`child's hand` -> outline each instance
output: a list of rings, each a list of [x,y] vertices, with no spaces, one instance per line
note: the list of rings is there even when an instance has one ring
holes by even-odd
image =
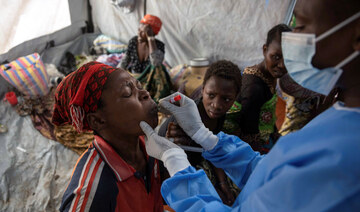
[[[220,190],[221,190],[223,194],[222,199],[225,204],[230,206],[234,203],[235,199],[233,192],[232,192],[227,183],[225,183],[220,185]]]
[[[186,134],[190,136],[191,138],[197,132],[201,129],[205,127],[202,121],[197,107],[194,101],[180,92],[177,92],[164,98],[159,101],[160,109],[161,112],[165,112],[166,114],[170,114],[174,116],[177,122],[182,128]],[[179,100],[180,106],[177,106],[170,102],[171,99],[179,95],[181,96],[180,102]]]
[[[173,141],[175,144],[188,146],[192,144],[193,143],[190,137],[182,130],[180,126],[173,122],[170,122],[168,126],[166,137]]]
[[[219,140],[217,136],[212,133],[209,129],[205,127],[202,121],[197,107],[194,101],[180,92],[177,92],[160,100],[159,104],[162,110],[174,115],[177,122],[188,136],[190,136],[192,140],[196,142],[197,144],[201,145],[204,150],[208,151],[214,148],[217,144]],[[179,95],[181,96],[180,102],[180,106],[177,106],[170,102],[171,99]]]

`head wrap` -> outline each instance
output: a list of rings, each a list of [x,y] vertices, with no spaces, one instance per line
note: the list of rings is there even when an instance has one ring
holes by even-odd
[[[55,101],[54,110],[52,118],[52,122],[56,125],[68,124],[72,124],[79,133],[86,130],[91,130],[85,117],[87,113],[96,112],[101,95],[106,82],[112,72],[116,70],[115,68],[98,62],[89,62],[70,74],[65,78],[62,81],[58,86],[55,93]]]
[[[141,19],[140,23],[146,24],[150,25],[155,35],[157,35],[161,28],[162,24],[161,20],[156,16],[155,16],[148,14],[144,16],[143,19]]]

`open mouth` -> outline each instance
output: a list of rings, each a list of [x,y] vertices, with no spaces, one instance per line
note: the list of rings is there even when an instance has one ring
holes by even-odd
[[[154,129],[157,126],[158,122],[158,107],[156,103],[154,102],[151,106],[150,110],[149,111],[149,123]]]
[[[156,114],[157,116],[158,111],[158,107],[156,103],[155,103],[151,106],[150,113],[152,115]]]

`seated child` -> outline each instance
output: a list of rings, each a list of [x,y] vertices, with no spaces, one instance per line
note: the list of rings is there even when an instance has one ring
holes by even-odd
[[[78,132],[91,130],[96,134],[93,142],[88,149],[79,159],[75,167],[69,184],[63,196],[60,211],[163,211],[163,204],[160,189],[161,184],[157,161],[147,155],[144,144],[143,133],[139,125],[140,121],[146,120],[152,127],[156,127],[158,121],[157,106],[147,91],[142,88],[139,82],[122,69],[117,69],[98,62],[91,62],[84,65],[66,77],[57,88],[55,96],[55,104],[52,120],[55,125],[72,124]]]
[[[205,126],[211,130],[215,134],[221,131],[223,127],[226,113],[233,104],[237,96],[240,92],[241,82],[241,72],[238,67],[238,66],[229,61],[221,60],[210,65],[204,76],[202,91],[201,90],[202,97],[195,101],[197,104],[201,118]],[[224,203],[228,205],[232,205],[239,191],[238,188],[235,188],[222,169],[215,168],[211,163],[203,159],[200,152],[192,152],[186,151],[190,164],[195,167],[204,169],[212,181]],[[197,146],[197,144],[188,137],[176,123],[174,117],[169,117],[161,126],[159,130],[159,136],[167,136],[167,137],[174,140],[175,143],[188,146]]]

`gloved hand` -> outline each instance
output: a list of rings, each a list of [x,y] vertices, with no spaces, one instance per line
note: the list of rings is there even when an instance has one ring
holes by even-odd
[[[180,147],[166,139],[167,138],[162,137],[155,133],[151,126],[146,123],[145,121],[140,122],[140,126],[145,134],[146,136],[145,143],[147,154],[164,162],[164,166],[168,169],[170,176],[172,176],[176,173],[190,166],[186,153]]]
[[[178,92],[175,93],[158,101],[160,106],[161,106],[161,111],[164,109],[166,112],[171,114],[175,116],[176,120],[183,130],[191,137],[200,129],[203,125],[201,118],[199,114],[198,109],[194,101],[193,100]],[[170,103],[170,99],[180,94],[181,98],[179,101],[180,105],[181,106],[178,106],[172,103]]]
[[[217,136],[214,135],[209,129],[205,127],[202,121],[196,105],[193,100],[178,92],[173,94],[160,100],[158,104],[162,107],[161,109],[175,116],[177,122],[185,132],[186,134],[190,136],[192,140],[199,144],[206,150],[211,150],[217,144],[218,140]],[[181,97],[180,102],[180,106],[177,106],[171,103],[170,104],[170,99],[178,95],[182,96]]]

